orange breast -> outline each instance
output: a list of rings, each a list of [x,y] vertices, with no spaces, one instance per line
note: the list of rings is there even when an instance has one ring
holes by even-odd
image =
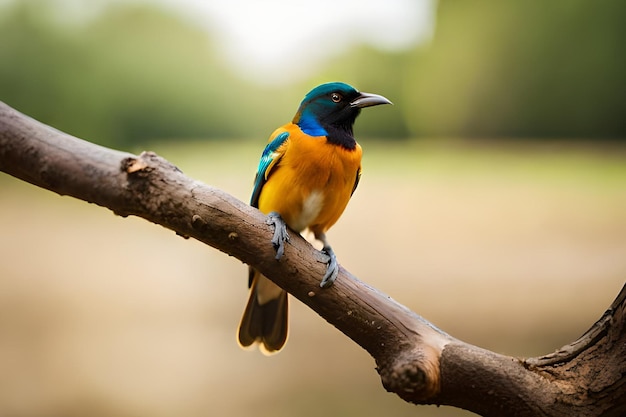
[[[308,227],[314,232],[324,232],[336,222],[343,212],[351,196],[361,162],[362,150],[358,144],[353,151],[328,143],[325,137],[311,137],[304,134],[296,125],[292,124],[286,128],[290,133],[288,148],[277,165],[273,168],[259,197],[259,209],[266,214],[272,211],[278,211],[292,230],[301,231]]]

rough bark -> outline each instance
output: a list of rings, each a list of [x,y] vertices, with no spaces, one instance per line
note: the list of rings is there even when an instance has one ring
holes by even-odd
[[[485,416],[626,416],[626,285],[601,319],[578,340],[554,353],[538,358],[523,359],[500,355],[457,340],[384,294],[360,281],[342,267],[336,285],[326,290],[319,289],[319,280],[325,269],[325,258],[294,233],[282,261],[276,262],[270,241],[272,232],[261,213],[224,192],[187,177],[179,169],[153,153],[145,152],[138,156],[101,147],[63,133],[40,123],[0,103],[0,170],[20,179],[63,195],[69,195],[110,209],[121,216],[135,215],[168,228],[182,236],[197,239],[257,268],[369,352],[375,359],[382,382],[386,389],[413,403],[450,405],[470,410]]]

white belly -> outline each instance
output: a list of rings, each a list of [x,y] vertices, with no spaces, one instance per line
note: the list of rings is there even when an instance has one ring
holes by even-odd
[[[317,190],[310,193],[308,197],[304,200],[300,214],[295,220],[293,225],[290,226],[296,231],[300,232],[309,226],[318,216],[323,206],[324,198],[322,191]]]

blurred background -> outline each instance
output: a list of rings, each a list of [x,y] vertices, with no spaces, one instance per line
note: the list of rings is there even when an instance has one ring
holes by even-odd
[[[47,124],[90,141],[131,152],[154,150],[193,177],[247,201],[260,152],[273,129],[291,119],[303,95],[320,82],[340,80],[391,99],[396,104],[364,111],[354,130],[364,149],[364,177],[344,216],[328,235],[343,267],[462,340],[505,354],[526,357],[548,353],[576,339],[604,312],[626,281],[626,65],[626,3],[619,1],[520,2],[420,0],[319,0],[315,2],[164,0],[0,0],[0,100]],[[237,348],[235,333],[247,296],[246,267],[237,260],[140,219],[115,217],[110,211],[45,191],[0,173],[0,416],[204,416],[208,415],[323,416],[466,416],[472,413],[447,407],[412,406],[383,390],[369,355],[301,304],[292,300],[291,337],[283,353],[269,358]]]

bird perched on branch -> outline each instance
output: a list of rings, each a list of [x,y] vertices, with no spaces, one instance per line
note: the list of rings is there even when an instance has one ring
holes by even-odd
[[[327,270],[319,286],[326,288],[332,285],[339,273],[336,257],[326,237],[326,231],[339,219],[358,184],[361,174],[361,148],[353,136],[353,125],[362,108],[391,103],[388,99],[379,95],[360,92],[345,83],[334,82],[320,85],[306,95],[292,121],[274,131],[261,157],[256,176],[250,204],[268,215],[267,223],[273,226],[275,231],[272,242],[276,251],[276,260],[284,255],[285,242],[289,239],[287,228],[299,233],[308,228],[323,245],[322,252],[328,256]],[[241,346],[246,347],[258,342],[262,351],[267,354],[281,350],[286,341],[288,326],[288,308],[287,293],[250,266],[249,273],[250,296],[239,327],[238,339]]]

